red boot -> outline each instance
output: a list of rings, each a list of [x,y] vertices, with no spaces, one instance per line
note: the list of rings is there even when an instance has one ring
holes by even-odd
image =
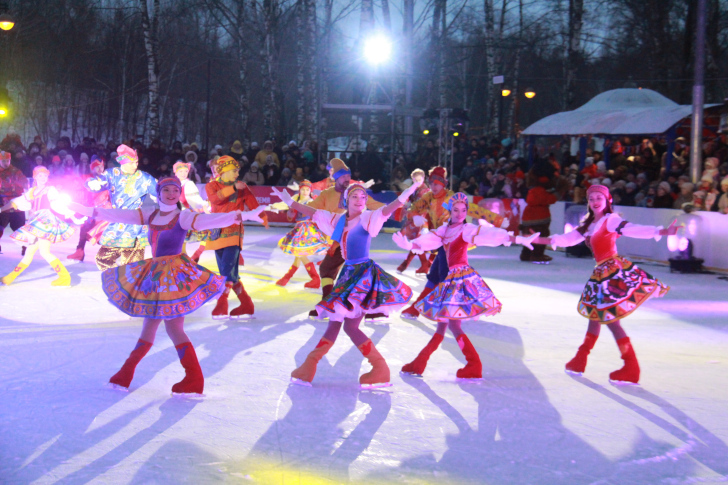
[[[326,338],[322,338],[319,342],[314,350],[308,354],[303,364],[291,373],[291,382],[302,385],[310,385],[315,375],[317,368],[317,364],[330,349],[334,343]]]
[[[204,378],[194,348],[190,342],[186,342],[176,346],[180,362],[185,370],[185,376],[183,380],[173,385],[172,390],[173,393],[193,393],[202,394],[204,387]]]
[[[444,338],[442,334],[436,333],[435,334],[425,347],[421,351],[418,355],[412,362],[407,364],[402,367],[401,372],[404,373],[421,376],[424,372],[430,356],[440,345]]]
[[[599,336],[587,332],[583,343],[579,348],[575,357],[565,365],[565,370],[567,373],[581,375],[585,370],[587,363],[587,358],[590,352],[593,348]]]
[[[470,378],[477,379],[482,378],[482,365],[478,354],[474,347],[466,335],[463,333],[457,338],[457,342],[466,358],[467,363],[466,366],[458,370],[456,374],[457,378]]]
[[[636,384],[639,382],[640,372],[640,368],[633,348],[629,337],[625,337],[617,340],[618,347],[621,353],[621,357],[625,363],[621,369],[610,373],[610,380],[615,382],[632,383]]]
[[[372,367],[370,371],[361,375],[359,379],[360,387],[364,389],[370,389],[382,387],[388,387],[392,385],[390,382],[390,370],[385,360],[378,351],[371,340],[369,339],[358,347],[363,356],[367,358]]]
[[[241,304],[230,312],[230,319],[237,319],[249,317],[254,314],[254,305],[251,299],[245,290],[241,281],[239,280],[232,288]]]
[[[82,262],[83,261],[85,256],[84,251],[84,250],[80,248],[76,248],[78,249],[73,253],[67,256],[67,259],[72,260],[77,260]]]
[[[321,282],[320,278],[313,263],[306,263],[305,268],[312,280],[303,285],[305,288],[316,289],[320,288]]]
[[[422,275],[422,274],[427,275],[431,267],[432,263],[432,259],[425,259],[421,258],[421,267],[416,270],[415,274],[419,274]]]
[[[228,299],[230,291],[234,285],[230,282],[226,282],[225,289],[218,299],[217,303],[215,307],[212,312],[212,319],[224,319],[228,318]]]
[[[416,320],[420,315],[419,311],[415,308],[415,304],[419,302],[432,292],[434,288],[426,287],[414,303],[404,310],[402,311],[401,316],[403,318]]]
[[[244,264],[244,259],[241,253],[239,256],[239,266],[244,266],[245,262]]]
[[[418,256],[420,263],[420,268],[427,267],[427,271],[425,271],[425,275],[428,271],[429,273],[429,268],[430,264],[425,254],[419,254]]]
[[[201,245],[200,245],[190,258],[196,263],[199,263],[200,258],[205,249],[205,246]]]
[[[397,267],[397,272],[399,273],[403,273],[408,267],[415,255],[414,253],[410,251],[407,256],[405,260]]]
[[[109,383],[122,387],[128,388],[133,378],[136,366],[152,347],[152,343],[139,339],[135,347],[128,357],[120,370],[110,378]]]
[[[286,286],[292,277],[296,272],[299,268],[299,266],[292,265],[284,276],[276,282],[276,285],[281,286]]]
[[[329,295],[332,291],[333,287],[333,285],[329,284],[330,285],[325,285],[322,290],[322,299]],[[313,318],[317,318],[319,316],[318,312],[315,308],[309,312],[309,317]]]

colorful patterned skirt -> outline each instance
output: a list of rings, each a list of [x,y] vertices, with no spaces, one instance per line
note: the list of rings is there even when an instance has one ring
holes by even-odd
[[[34,244],[40,239],[48,240],[52,243],[62,242],[71,237],[74,232],[74,227],[58,217],[50,209],[44,209],[35,212],[27,223],[12,234],[10,238],[20,245],[27,246]]]
[[[320,231],[313,221],[309,220],[305,220],[297,223],[292,230],[285,235],[278,243],[281,250],[296,257],[305,256],[309,256],[317,254],[325,253],[333,242],[324,234]]]
[[[354,318],[367,314],[374,314],[381,313],[388,315],[399,310],[407,304],[412,296],[412,290],[406,285],[396,278],[387,273],[371,259],[360,263],[345,263],[331,293],[315,306],[321,318],[328,318],[333,321],[342,321],[346,318]]]
[[[185,240],[187,242],[204,242],[211,239],[211,235],[210,230],[203,230],[199,231],[193,230],[188,230]]]
[[[129,316],[169,319],[189,314],[220,294],[225,288],[225,278],[214,274],[194,262],[185,254],[170,256],[163,256],[145,260],[106,270],[102,274],[102,284],[104,291],[112,304]]]
[[[474,320],[482,316],[491,316],[501,312],[502,305],[485,282],[473,268],[467,265],[459,265],[450,269],[446,278],[428,295],[414,306],[425,317],[433,321],[456,320]]]
[[[627,316],[635,310],[645,301],[651,297],[662,297],[668,292],[669,288],[633,263],[623,258],[616,256],[596,266],[590,278],[585,286],[578,304],[578,312],[584,317],[604,323],[611,323]]]

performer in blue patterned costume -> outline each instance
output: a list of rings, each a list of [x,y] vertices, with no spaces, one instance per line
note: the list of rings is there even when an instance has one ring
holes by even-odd
[[[301,366],[291,373],[293,383],[309,385],[315,374],[317,364],[332,346],[343,324],[345,332],[374,368],[360,377],[359,381],[362,388],[384,387],[390,385],[390,371],[384,359],[367,336],[358,327],[365,314],[390,313],[404,306],[411,299],[412,291],[408,286],[382,270],[369,256],[371,238],[377,236],[385,222],[419,187],[421,183],[414,183],[393,202],[374,211],[366,210],[367,194],[365,187],[359,184],[350,184],[343,195],[346,213],[337,213],[320,210],[295,202],[287,192],[273,189],[273,193],[291,208],[311,217],[316,226],[340,245],[345,263],[332,290],[316,307],[319,316],[329,317],[329,325],[323,337]]]
[[[117,149],[117,161],[122,165],[109,170],[86,182],[86,186],[91,192],[109,191],[112,208],[132,210],[140,208],[146,195],[156,196],[156,179],[145,172],[138,170],[138,156],[132,148],[122,144]],[[105,230],[99,242],[101,246],[96,257],[96,265],[102,270],[142,260],[144,256],[144,248],[148,246],[147,235],[147,226],[136,224],[117,223],[110,223]]]
[[[175,346],[186,375],[183,380],[172,387],[174,393],[203,393],[204,379],[194,348],[184,330],[184,317],[220,294],[225,289],[225,278],[214,274],[194,262],[181,250],[188,230],[201,230],[226,227],[247,220],[262,222],[258,216],[265,208],[247,212],[235,211],[219,214],[202,214],[177,208],[183,188],[176,176],[160,179],[158,186],[159,208],[129,210],[88,208],[74,203],[68,205],[80,213],[96,219],[132,225],[136,222],[149,226],[153,258],[106,270],[102,275],[103,288],[111,303],[125,313],[131,316],[144,318],[143,328],[136,346],[120,371],[110,379],[110,383],[121,388],[129,388],[136,366],[151,348],[159,325],[164,319],[167,332]]]

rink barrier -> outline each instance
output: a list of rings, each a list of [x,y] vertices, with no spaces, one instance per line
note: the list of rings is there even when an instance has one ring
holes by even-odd
[[[681,210],[618,206],[614,206],[615,212],[619,213],[624,219],[637,224],[667,226],[675,219],[686,226],[677,236],[689,238],[693,245],[693,256],[705,259],[704,266],[709,269],[728,272],[728,215],[712,212],[698,212],[687,214]],[[638,258],[667,264],[669,258],[677,256],[677,252],[669,249],[667,244],[668,238],[664,237],[657,241],[651,241],[620,237],[617,243],[620,254],[626,257]],[[494,199],[468,195],[469,201],[508,218],[509,224],[507,229],[517,234],[522,214],[526,204],[524,199]],[[563,234],[569,218],[571,227],[575,226],[578,221],[573,217],[586,211],[586,206],[576,206],[572,203],[560,201],[551,206],[551,234]],[[249,186],[259,203],[265,205],[280,202],[280,199],[272,194],[272,186]],[[383,227],[392,233],[404,225],[404,212],[399,208]],[[285,210],[276,214],[268,213],[269,225],[292,227],[295,223],[288,221]],[[387,204],[396,199],[398,192],[384,191],[376,193],[368,192],[375,200]],[[202,198],[207,199],[204,184],[198,184]],[[246,225],[261,225],[254,222],[245,222]],[[275,187],[280,190],[285,187]],[[289,193],[295,193],[288,188]]]

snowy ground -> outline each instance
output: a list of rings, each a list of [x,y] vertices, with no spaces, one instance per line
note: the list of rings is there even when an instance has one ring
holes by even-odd
[[[470,253],[472,265],[482,273],[504,306],[502,313],[485,321],[463,325],[484,360],[485,379],[480,382],[457,382],[453,376],[464,360],[451,335],[432,357],[424,378],[402,377],[397,372],[430,339],[433,324],[394,319],[387,325],[364,325],[393,370],[393,387],[375,392],[358,390],[357,376],[369,367],[344,334],[321,364],[312,389],[288,385],[289,374],[321,337],[326,323],[309,322],[304,315],[318,301],[318,291],[303,290],[304,274],[301,270],[285,289],[273,285],[292,261],[275,246],[285,229],[247,230],[243,281],[255,300],[257,319],[246,323],[212,321],[210,304],[187,319],[187,331],[197,349],[206,378],[204,399],[170,397],[170,387],[184,375],[172,345],[161,329],[151,353],[140,363],[129,394],[109,389],[103,385],[121,365],[139,336],[140,321],[129,319],[106,302],[91,250],[85,262],[68,265],[73,281],[71,289],[50,288],[51,270],[39,257],[13,285],[0,288],[0,483],[349,483],[634,484],[728,482],[728,282],[713,275],[672,275],[664,266],[642,265],[673,288],[665,299],[651,301],[625,322],[644,371],[641,387],[615,387],[608,383],[608,373],[622,366],[613,339],[605,328],[583,377],[569,377],[562,370],[582,340],[587,322],[574,309],[593,262],[557,255],[549,267],[518,262],[518,248],[480,248]],[[373,242],[373,257],[389,272],[403,259],[387,234]],[[19,249],[5,237],[1,240],[0,275],[10,271],[19,258]],[[418,293],[425,282],[413,276],[414,267],[401,278]],[[74,249],[76,237],[54,249],[62,259]],[[207,252],[201,262],[214,268],[214,256]]]

